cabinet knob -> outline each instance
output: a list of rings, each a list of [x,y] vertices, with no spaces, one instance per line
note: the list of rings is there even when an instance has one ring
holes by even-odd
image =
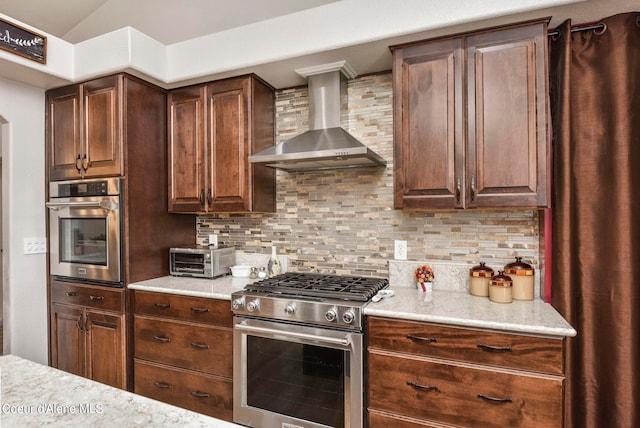
[[[459,204],[460,204],[461,196],[461,179],[462,178],[458,177],[456,179],[456,189],[455,193],[456,197],[456,203]]]

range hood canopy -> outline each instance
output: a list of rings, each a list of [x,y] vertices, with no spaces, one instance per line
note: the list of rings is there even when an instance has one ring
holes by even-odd
[[[359,141],[341,127],[347,116],[347,95],[346,80],[357,75],[345,60],[339,62],[296,70],[297,73],[308,79],[309,101],[309,118],[310,130],[249,157],[250,163],[292,171],[301,171],[348,168],[371,166],[386,166],[386,161]]]

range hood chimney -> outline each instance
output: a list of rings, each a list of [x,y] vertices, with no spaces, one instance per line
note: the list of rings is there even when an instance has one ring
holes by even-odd
[[[341,127],[346,122],[347,110],[347,79],[355,77],[355,73],[345,60],[334,63],[294,70],[299,74],[308,79],[309,105],[309,122],[310,130],[249,157],[250,163],[291,171],[302,171],[349,168],[372,166],[386,166],[385,160],[367,147]]]

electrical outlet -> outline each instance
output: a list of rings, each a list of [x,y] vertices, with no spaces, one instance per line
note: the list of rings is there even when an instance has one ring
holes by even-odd
[[[46,238],[24,238],[24,254],[41,254],[47,252],[47,243]]]
[[[394,240],[394,258],[397,260],[407,260],[407,241],[403,240]]]
[[[214,246],[217,247],[218,245],[218,238],[217,234],[209,234],[208,236],[209,244],[210,246]]]

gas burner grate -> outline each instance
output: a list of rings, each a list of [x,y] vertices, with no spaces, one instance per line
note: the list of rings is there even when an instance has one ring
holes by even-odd
[[[378,291],[387,287],[388,279],[379,278],[321,274],[311,273],[298,273],[288,272],[244,286],[246,291],[263,292],[292,296],[311,297],[365,302],[370,300]]]

